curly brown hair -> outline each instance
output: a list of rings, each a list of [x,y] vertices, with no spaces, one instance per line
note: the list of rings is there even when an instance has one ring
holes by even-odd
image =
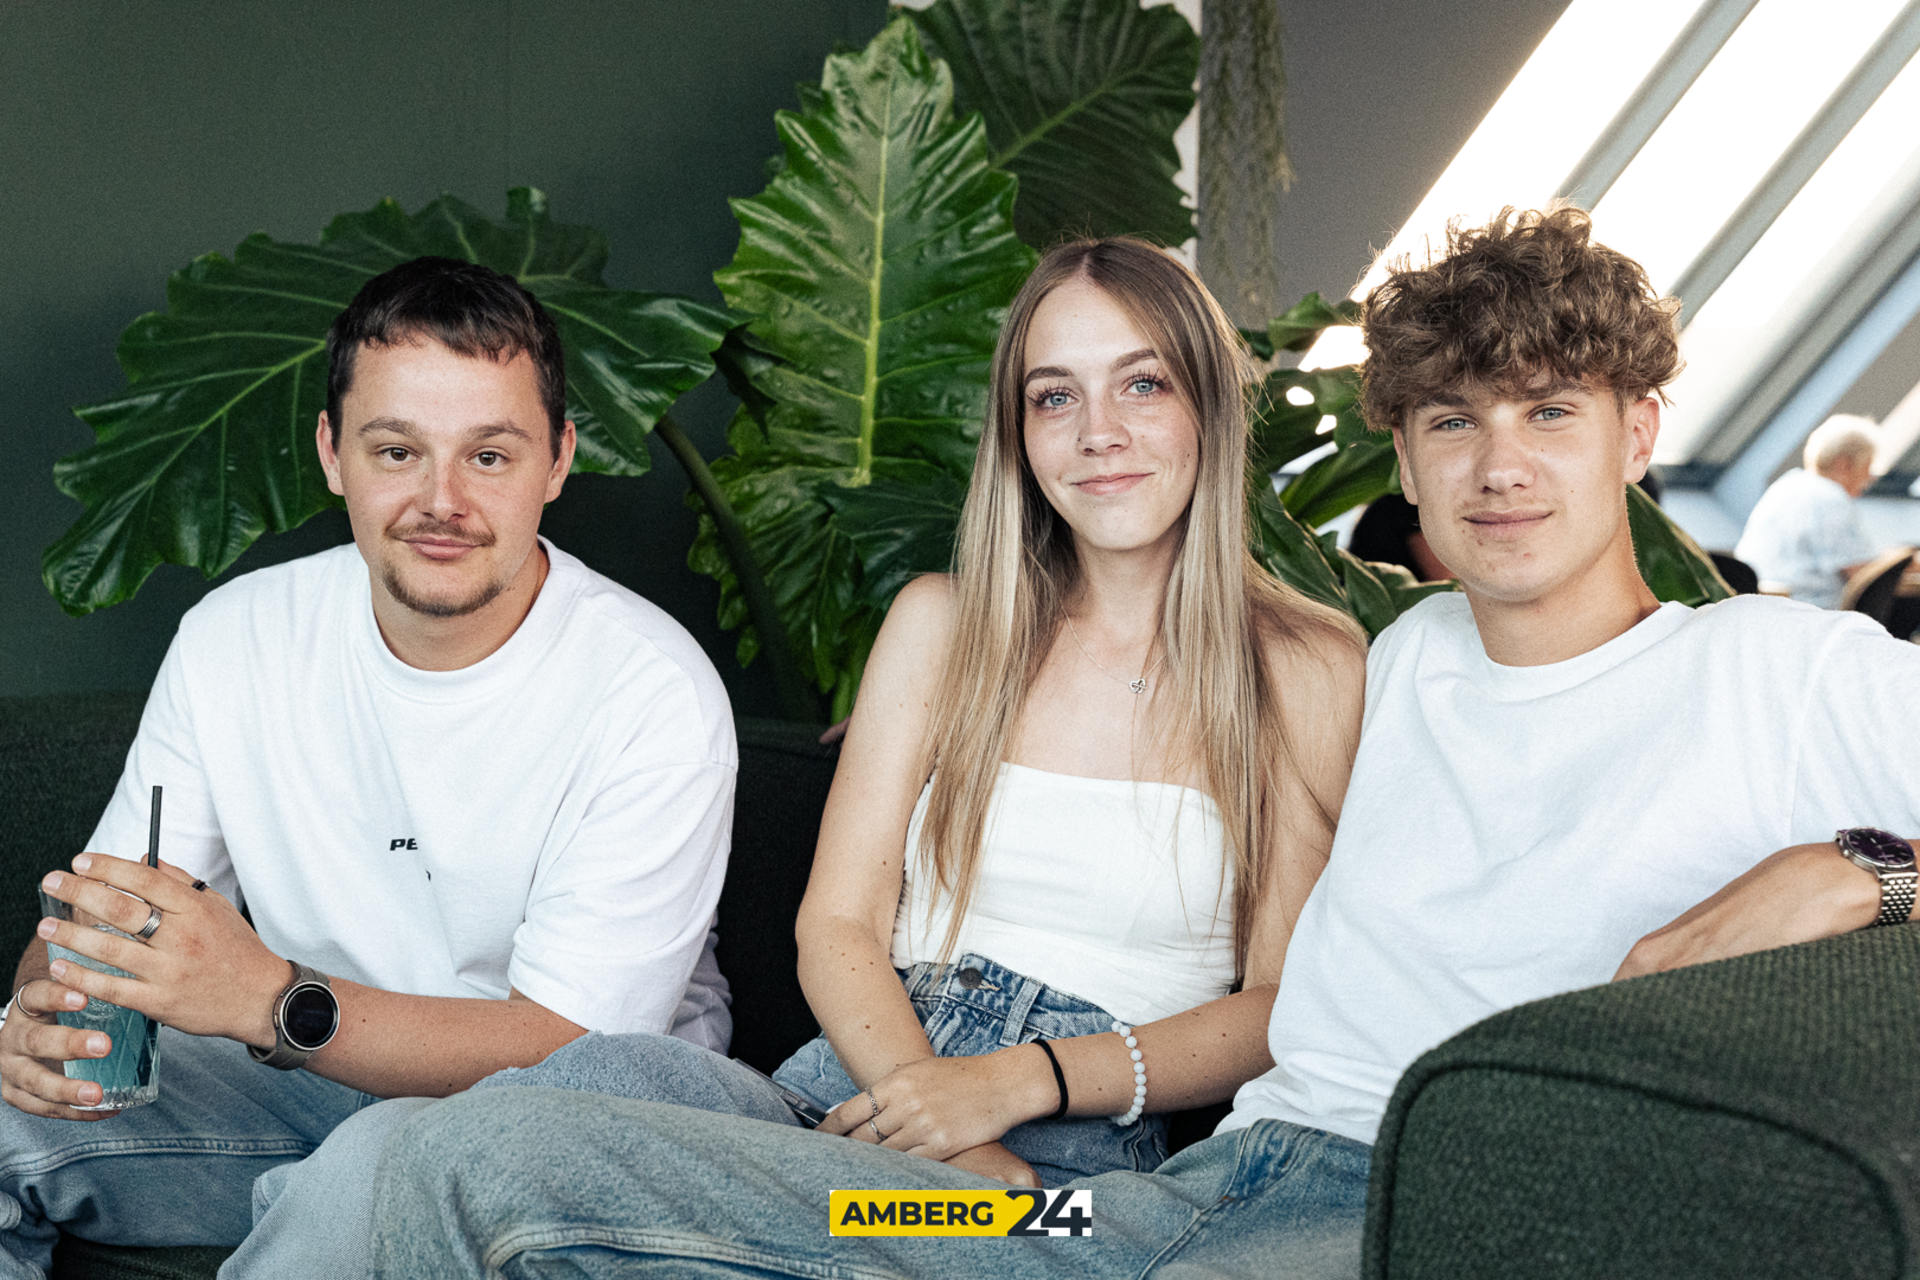
[[[1639,263],[1592,241],[1589,215],[1570,204],[1521,213],[1507,207],[1484,228],[1448,227],[1446,256],[1417,269],[1403,257],[1364,303],[1362,327],[1369,354],[1363,366],[1362,414],[1374,430],[1403,426],[1407,414],[1436,395],[1472,385],[1514,392],[1543,378],[1610,388],[1623,404],[1661,391],[1681,369],[1674,318],[1680,303],[1656,295]]]

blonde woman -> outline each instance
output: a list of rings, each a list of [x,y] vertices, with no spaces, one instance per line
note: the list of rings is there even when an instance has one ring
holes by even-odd
[[[1349,621],[1278,584],[1249,558],[1244,525],[1247,358],[1218,307],[1186,269],[1149,245],[1126,239],[1064,245],[1046,256],[1010,309],[994,364],[992,405],[962,520],[957,574],[916,580],[895,602],[864,674],[798,924],[801,981],[826,1036],[779,1072],[782,1081],[838,1108],[820,1128],[1013,1181],[1053,1183],[1111,1167],[1152,1169],[1164,1151],[1156,1114],[1216,1102],[1268,1067],[1266,1024],[1291,924],[1324,862],[1358,731],[1364,644]],[[1136,1051],[1145,1075],[1145,1117],[1137,1107]]]
[[[1352,622],[1275,582],[1247,553],[1245,399],[1252,372],[1237,334],[1187,269],[1143,241],[1115,239],[1063,245],[1047,254],[1012,305],[994,359],[990,410],[961,524],[956,573],[914,581],[893,605],[865,669],[797,925],[802,985],[824,1031],[774,1077],[828,1114],[811,1143],[867,1142],[1009,1183],[1046,1186],[1117,1170],[1151,1171],[1165,1156],[1164,1113],[1223,1100],[1271,1065],[1265,1032],[1291,927],[1324,863],[1358,736],[1365,642]],[[466,1130],[465,1109],[487,1107],[485,1161],[412,1160],[459,1179],[498,1175],[504,1231],[536,1214],[539,1195],[569,1187],[588,1203],[566,1214],[640,1230],[602,1166],[582,1183],[570,1175],[598,1144],[640,1143],[612,1161],[643,1181],[666,1175],[676,1158],[641,1131],[675,1117],[691,1134],[680,1154],[705,1163],[708,1125],[685,1107],[796,1124],[776,1088],[724,1057],[668,1037],[588,1035],[531,1069],[505,1072],[413,1119],[395,1145],[419,1152]],[[498,1254],[474,1188],[462,1183],[459,1238],[442,1242],[466,1264]],[[545,1100],[504,1085],[554,1086],[612,1097]],[[501,1114],[545,1114],[521,1142],[503,1132]]]

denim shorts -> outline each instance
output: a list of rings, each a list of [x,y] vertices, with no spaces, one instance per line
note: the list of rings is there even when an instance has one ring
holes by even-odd
[[[941,1057],[982,1055],[1038,1039],[1061,1039],[1111,1032],[1115,1017],[1092,1003],[1055,990],[970,952],[944,966],[922,963],[898,973],[935,1053]],[[1151,1172],[1167,1157],[1166,1116],[1149,1114],[1122,1128],[1102,1116],[1031,1121],[1009,1130],[1002,1140],[1005,1146],[1032,1166],[1047,1187],[1115,1170]],[[829,1110],[859,1092],[823,1035],[806,1044],[773,1074],[776,1080]]]

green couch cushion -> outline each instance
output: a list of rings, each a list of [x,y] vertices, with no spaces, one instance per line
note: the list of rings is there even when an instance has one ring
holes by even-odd
[[[1490,1017],[1422,1057],[1404,1075],[1386,1112],[1374,1156],[1364,1254],[1367,1277],[1621,1277],[1912,1276],[1920,1259],[1920,925],[1874,930],[1563,995]]]

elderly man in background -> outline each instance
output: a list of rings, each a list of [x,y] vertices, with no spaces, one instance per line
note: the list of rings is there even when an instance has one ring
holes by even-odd
[[[1875,423],[1853,415],[1835,415],[1814,430],[1804,446],[1804,468],[1792,468],[1770,486],[1751,513],[1734,555],[1753,567],[1766,590],[1783,587],[1795,598],[1822,608],[1838,608],[1843,587],[1852,574],[1874,556],[1876,548],[1864,530],[1854,500],[1871,485]]]

